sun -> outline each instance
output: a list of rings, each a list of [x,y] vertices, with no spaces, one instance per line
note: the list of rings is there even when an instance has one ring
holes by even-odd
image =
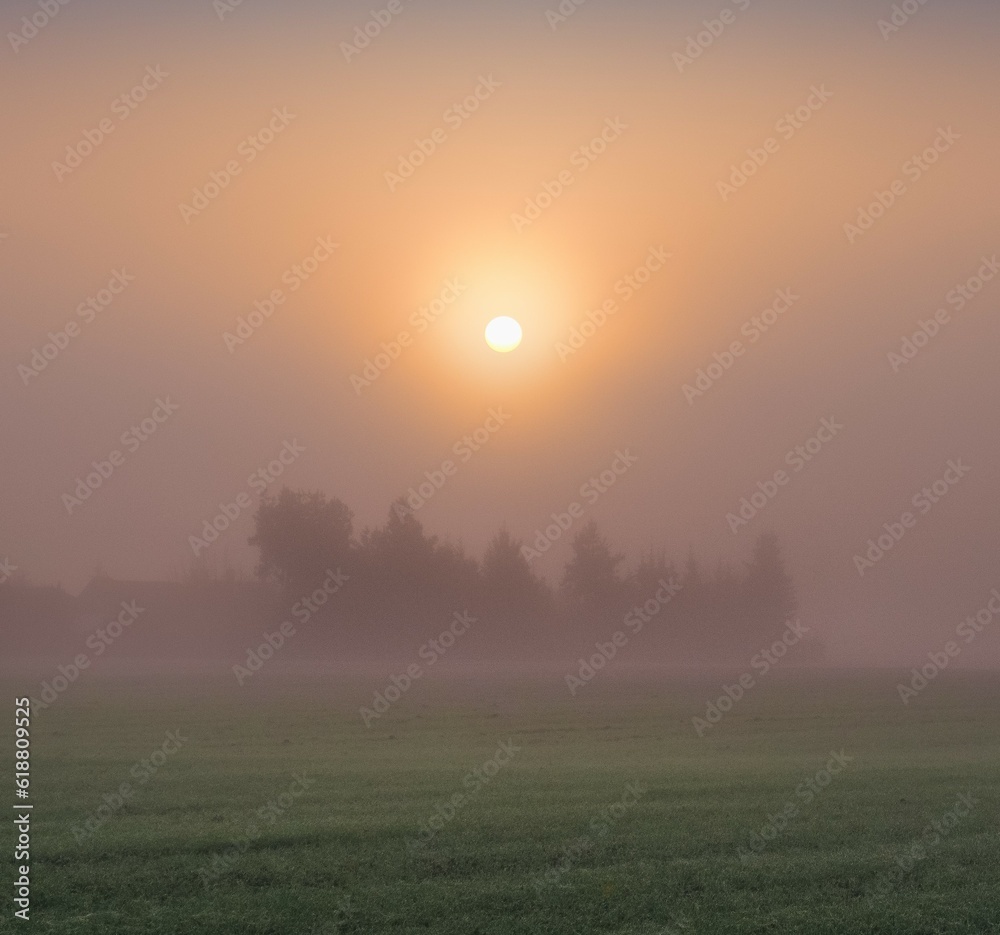
[[[520,345],[523,333],[520,325],[514,318],[507,316],[501,316],[490,321],[485,330],[485,339],[490,348],[498,352],[504,353],[512,351]]]

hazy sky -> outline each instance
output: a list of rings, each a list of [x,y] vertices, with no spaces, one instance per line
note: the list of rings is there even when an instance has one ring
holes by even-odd
[[[3,499],[0,504],[0,553],[33,578],[79,589],[99,563],[114,577],[160,577],[192,560],[189,537],[242,493],[254,503],[270,476],[254,475],[285,451],[281,482],[342,496],[362,526],[383,521],[389,502],[452,459],[459,469],[417,514],[431,531],[463,540],[476,553],[502,522],[527,540],[576,500],[635,559],[650,545],[742,563],[757,532],[779,531],[804,605],[836,658],[918,660],[998,588],[997,295],[993,259],[1000,253],[996,49],[1000,12],[995,3],[930,0],[909,17],[886,2],[568,3],[540,2],[282,2],[68,3],[48,23],[38,4],[17,0],[0,13],[0,123],[3,127],[0,226]],[[511,356],[487,350],[481,331],[499,313],[519,318],[526,340]],[[205,555],[250,567],[247,508]],[[580,489],[623,451],[638,459],[604,494]],[[855,560],[891,524],[901,540],[868,568]],[[728,518],[763,485],[777,494],[743,526]],[[86,501],[68,501],[97,463],[108,475]],[[809,462],[787,455],[818,431],[829,420]],[[478,451],[461,442],[500,410]],[[921,326],[933,333],[908,361],[901,353]],[[555,576],[566,551],[558,547],[537,564]],[[566,347],[589,313],[602,324]],[[378,371],[383,342],[399,354]],[[950,472],[929,500],[919,493]],[[980,658],[998,657],[993,634]],[[765,484],[784,469],[788,484]]]

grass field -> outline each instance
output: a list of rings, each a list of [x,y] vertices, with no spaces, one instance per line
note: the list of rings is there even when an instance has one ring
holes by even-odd
[[[1000,682],[990,675],[950,676],[904,707],[895,694],[893,673],[812,677],[772,674],[701,738],[690,721],[719,693],[722,678],[627,677],[608,671],[572,699],[558,677],[505,683],[472,678],[419,682],[368,729],[357,714],[376,686],[369,680],[299,678],[221,690],[215,680],[80,682],[33,719],[33,908],[28,926],[4,914],[0,929],[77,935],[146,933],[343,935],[357,933],[686,935],[690,933],[1000,933],[1000,786]],[[925,837],[925,849],[899,865],[934,820],[952,825]],[[117,809],[115,796],[124,781],[132,786],[131,800]],[[143,766],[172,730],[178,742]],[[823,774],[833,754],[843,751],[836,775]],[[7,681],[9,699],[27,689]],[[953,812],[963,792],[972,804]]]

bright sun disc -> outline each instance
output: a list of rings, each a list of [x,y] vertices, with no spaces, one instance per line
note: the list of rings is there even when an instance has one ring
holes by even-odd
[[[503,353],[513,351],[522,341],[522,328],[516,320],[508,316],[494,318],[487,326],[485,333],[486,343],[495,351]]]

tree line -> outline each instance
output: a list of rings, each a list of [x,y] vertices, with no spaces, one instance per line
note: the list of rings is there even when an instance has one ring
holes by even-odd
[[[663,663],[736,661],[770,644],[796,612],[796,596],[775,535],[767,532],[757,538],[749,560],[740,572],[722,564],[709,573],[692,553],[679,569],[662,551],[650,552],[632,570],[592,520],[582,524],[571,540],[569,557],[555,587],[532,569],[524,544],[503,527],[491,537],[480,560],[470,555],[461,545],[429,534],[403,498],[393,503],[383,525],[355,531],[353,513],[344,502],[320,492],[285,489],[261,499],[249,542],[259,550],[257,577],[278,587],[286,601],[307,597],[335,569],[345,573],[348,581],[329,608],[338,647],[349,652],[376,655],[411,650],[460,611],[469,611],[478,622],[462,653],[527,661],[586,650],[592,641],[606,639],[626,620],[645,627],[643,659]]]

